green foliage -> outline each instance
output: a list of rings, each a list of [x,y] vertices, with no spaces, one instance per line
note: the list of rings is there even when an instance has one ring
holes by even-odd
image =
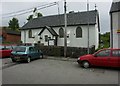
[[[3,44],[13,44],[10,42],[5,41],[3,42],[1,43]]]
[[[27,19],[28,21],[32,19],[33,19],[33,15],[29,15]],[[38,17],[42,17],[43,16],[41,12],[40,14],[38,11],[37,15],[37,19]],[[37,10],[37,8],[34,8],[33,12],[34,14]]]
[[[104,48],[109,48],[110,46],[110,32],[107,32],[103,34],[100,34],[100,44],[98,49],[97,50]]]
[[[44,16],[40,13],[37,13],[38,18],[39,17],[40,17]]]
[[[27,19],[28,21],[32,19],[33,19],[33,15],[29,15],[29,17]]]
[[[9,28],[11,28],[13,30],[19,30],[19,23],[17,18],[11,18],[13,19],[9,21]]]

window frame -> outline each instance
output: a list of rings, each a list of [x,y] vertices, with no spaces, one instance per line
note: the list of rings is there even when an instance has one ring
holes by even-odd
[[[32,32],[31,28],[28,32],[29,38],[33,38],[32,36]]]
[[[60,38],[64,38],[64,29],[61,27],[60,26],[59,32],[59,36]]]
[[[44,35],[45,39],[45,42],[48,42],[48,35]]]
[[[76,29],[76,38],[82,38],[82,32],[83,34],[82,29],[79,25]]]

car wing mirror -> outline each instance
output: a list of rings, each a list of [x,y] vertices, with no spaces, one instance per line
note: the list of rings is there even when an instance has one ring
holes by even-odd
[[[95,57],[97,57],[96,53],[94,56]]]

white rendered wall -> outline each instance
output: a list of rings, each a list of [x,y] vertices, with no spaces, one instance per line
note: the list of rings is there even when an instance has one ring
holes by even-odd
[[[28,32],[29,30],[23,30],[21,31],[21,39],[23,43],[34,43],[34,42],[37,43],[39,41],[39,36],[38,35],[41,30],[41,29],[32,29],[32,37],[35,37],[35,38],[29,38]],[[37,36],[36,36],[37,35]],[[38,37],[37,36],[38,36]]]
[[[67,46],[76,47],[87,47],[88,39],[87,30],[88,32],[88,27],[84,25],[85,26],[81,26],[82,30],[82,34],[83,32],[82,37],[83,38],[76,38],[76,30],[77,26],[68,26],[67,29],[67,33],[71,33],[69,34],[69,38],[67,38],[68,44],[67,42]],[[90,25],[89,30],[90,28],[89,32],[90,30],[89,34],[90,32],[89,36],[90,34],[89,38],[90,37],[89,41],[90,43],[90,47],[92,45],[96,45],[96,49],[98,46],[98,39],[99,41],[98,37],[99,39],[98,34],[98,28],[95,28],[95,25]],[[59,38],[58,36],[58,46],[64,46],[64,38]],[[53,29],[57,32],[58,35],[59,33],[60,26],[59,28],[57,27]],[[63,28],[64,30],[64,27]]]
[[[120,20],[118,20],[120,15],[120,11],[119,13],[117,12],[113,13],[112,12],[112,16],[113,20],[112,18],[113,22],[112,20],[113,28],[113,48],[118,48],[118,44],[119,46],[118,41],[118,35],[117,30],[119,29],[118,25],[119,25],[118,21]],[[120,38],[119,37],[119,39],[120,39]]]
[[[48,42],[45,42],[45,35],[48,35],[49,38],[50,36],[52,40],[54,38],[50,32],[46,29],[45,29],[41,35],[42,40],[41,38],[40,41],[40,42],[44,44],[44,45],[48,45]],[[49,44],[52,45],[54,44]],[[51,43],[51,42],[50,41],[50,43]],[[52,41],[52,43],[53,43],[53,42]]]
[[[88,46],[87,42],[88,44],[88,37],[87,33],[88,29],[87,25],[83,25],[85,26],[81,26],[82,30],[82,38],[76,38],[76,30],[77,26],[68,26],[67,29],[67,35],[69,35],[69,38],[67,38],[67,46],[76,47],[86,47]],[[89,46],[95,45],[97,49],[98,45],[98,41],[99,39],[98,34],[98,30],[97,26],[94,25],[90,25],[89,28],[89,32],[90,30],[89,35],[89,40],[90,44]],[[46,29],[45,29],[41,35],[41,39],[42,38],[41,40],[39,35],[36,39],[38,39],[35,41],[41,41],[39,42],[44,43],[44,45],[48,45],[48,42],[45,42],[45,35],[47,35],[53,39],[54,38],[50,32]],[[28,35],[28,30],[25,31],[26,35],[26,39],[25,39],[26,43],[34,43],[35,39],[33,38],[29,38]],[[64,38],[59,38],[58,36],[58,44],[56,45],[60,46],[64,46]],[[32,29],[32,31],[33,37],[35,33],[38,34],[40,33],[41,29]],[[25,38],[24,33],[24,30],[22,30],[21,33],[21,39],[24,43],[24,36]],[[53,28],[58,35],[59,35],[59,31],[60,27],[53,27]],[[63,28],[64,30],[64,27]]]

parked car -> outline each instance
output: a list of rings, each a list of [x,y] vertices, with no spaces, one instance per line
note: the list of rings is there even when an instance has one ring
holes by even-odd
[[[15,46],[16,45],[9,45],[1,44],[0,47],[0,58],[6,57],[10,57],[11,55],[11,53],[13,49]]]
[[[41,50],[39,50],[33,46],[17,46],[16,49],[15,47],[11,53],[11,58],[13,62],[22,61],[27,61],[28,63],[32,61],[31,60],[38,58],[43,58],[43,54]]]
[[[100,50],[97,52],[93,54],[85,55],[79,57],[77,61],[82,67],[87,68],[92,66],[96,66],[111,67],[120,67],[120,49],[104,49]]]

